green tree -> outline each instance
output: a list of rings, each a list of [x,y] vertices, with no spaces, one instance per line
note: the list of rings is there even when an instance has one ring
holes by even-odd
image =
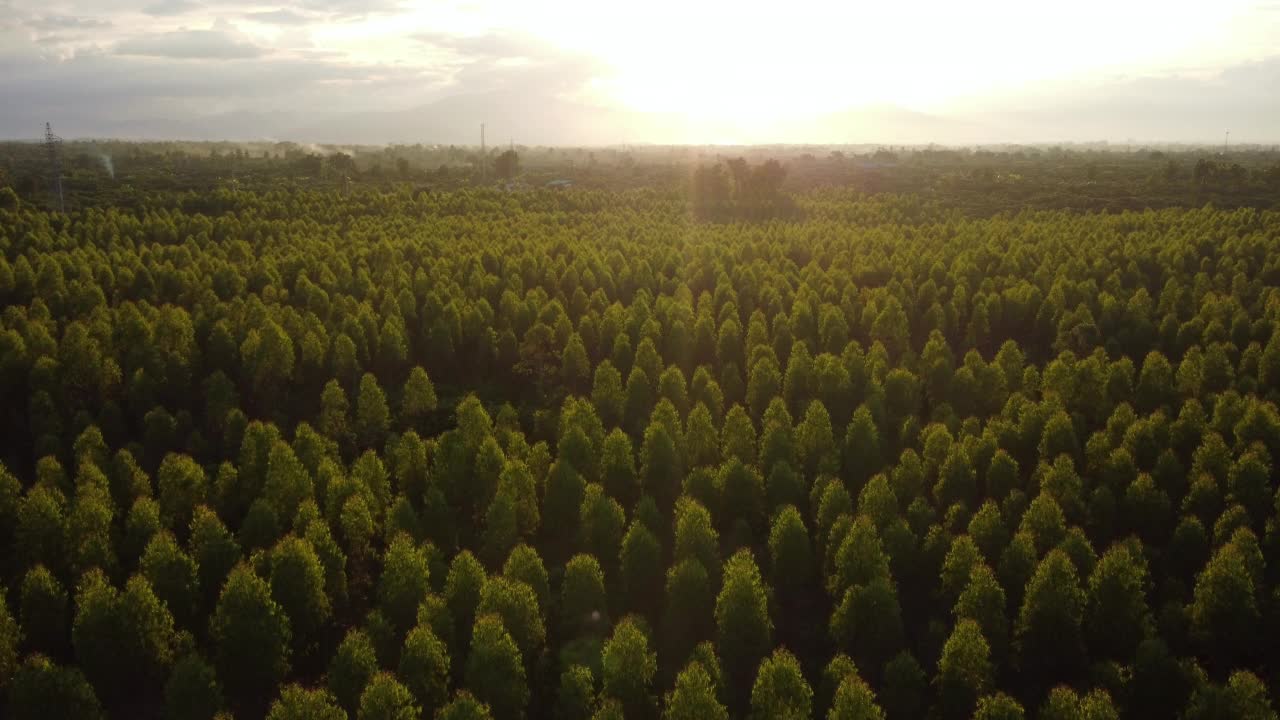
[[[469,692],[465,690],[460,690],[452,701],[440,710],[435,717],[439,720],[491,720],[492,716],[488,705],[478,700]]]
[[[967,530],[969,536],[977,546],[988,563],[993,563],[997,561],[1009,540],[1009,533],[998,505],[993,500],[987,500],[978,509],[970,520]]]
[[[551,604],[551,597],[548,573],[540,555],[535,548],[522,544],[513,549],[502,568],[502,575],[512,580],[525,583],[534,593],[540,613],[545,619]]]
[[[1092,654],[1123,661],[1132,658],[1139,644],[1151,629],[1152,618],[1147,601],[1149,581],[1145,559],[1127,544],[1117,544],[1108,549],[1099,560],[1088,580],[1085,620],[1089,650]]]
[[[466,636],[465,628],[470,628],[474,624],[475,614],[487,576],[483,567],[470,551],[462,550],[452,559],[446,579],[444,592],[445,600],[456,627],[463,630],[461,635]],[[464,638],[459,638],[458,644],[454,646],[454,656],[463,655],[467,645]]]
[[[735,404],[729,410],[725,417],[721,433],[721,457],[727,461],[736,457],[742,464],[750,464],[754,462],[757,454],[756,447],[756,431],[751,419],[740,405]]]
[[[827,715],[828,720],[884,720],[884,712],[877,703],[874,691],[854,672],[844,678],[839,684],[834,695],[830,710]]]
[[[429,563],[426,553],[420,548],[415,546],[412,539],[400,534],[389,546],[384,557],[383,570],[379,578],[377,589],[378,606],[402,634],[414,625],[418,606],[431,590],[429,582]]]
[[[271,505],[277,517],[286,525],[291,525],[301,504],[314,498],[313,482],[310,474],[297,457],[291,447],[281,440],[277,440],[272,446],[269,456],[262,498]]]
[[[21,629],[9,608],[0,585],[0,692],[6,687],[18,668],[19,650],[22,640],[22,634]]]
[[[663,582],[663,548],[656,536],[640,520],[633,520],[622,542],[619,557],[620,576],[624,595],[630,608],[645,613],[649,618],[654,618],[660,601],[659,591]]]
[[[212,607],[229,573],[240,562],[242,555],[240,546],[215,512],[202,505],[194,511],[189,534],[189,551],[197,566],[200,587],[204,593],[205,607]]]
[[[724,705],[718,700],[716,690],[708,673],[700,663],[692,662],[677,676],[674,689],[667,695],[662,717],[666,720],[728,720],[729,714]]]
[[[482,702],[488,705],[498,720],[517,720],[523,717],[529,698],[529,691],[519,649],[497,615],[477,615],[472,633],[472,639],[465,672],[466,687]]]
[[[370,373],[365,373],[360,380],[356,406],[355,431],[360,447],[367,449],[380,447],[390,427],[390,413],[386,398],[375,377]]]
[[[307,689],[297,684],[289,684],[282,688],[279,696],[272,704],[266,716],[267,720],[344,720],[348,716],[336,703],[333,696],[321,689]]]
[[[813,577],[813,556],[808,533],[799,511],[794,506],[788,505],[780,509],[774,516],[768,542],[771,562],[771,581],[781,597],[791,600],[796,600],[804,596],[804,590]]]
[[[494,172],[497,177],[505,181],[510,181],[518,175],[520,171],[520,163],[519,154],[513,149],[509,149],[498,154],[494,161]]]
[[[546,640],[546,632],[539,609],[537,598],[532,588],[525,583],[500,576],[492,576],[483,585],[479,604],[476,611],[477,615],[493,614],[500,618],[504,627],[514,640],[525,658],[531,661],[541,652]]]
[[[366,632],[358,628],[351,628],[347,633],[330,659],[327,677],[328,687],[338,703],[350,713],[354,713],[358,705],[359,699],[370,678],[377,672],[377,658],[373,644]]]
[[[591,377],[591,363],[582,339],[576,331],[570,336],[561,353],[561,380],[569,391],[573,393],[585,393]]]
[[[332,613],[331,601],[325,592],[324,568],[309,541],[289,535],[271,550],[269,579],[272,597],[289,618],[294,652],[300,655],[310,653],[312,643],[317,642]]]
[[[751,691],[751,717],[763,720],[767,718],[781,718],[789,720],[807,720],[812,714],[812,690],[804,677],[797,658],[785,649],[777,649],[761,663]]]
[[[205,502],[207,494],[207,481],[203,469],[189,456],[170,453],[164,459],[157,473],[159,489],[159,501],[162,517],[168,527],[182,530],[190,525],[196,507]]]
[[[750,551],[743,549],[734,554],[725,564],[721,590],[716,601],[715,612],[717,653],[724,659],[729,687],[742,689],[730,701],[731,708],[744,708],[747,703],[746,691],[753,673],[772,645],[773,624],[769,616],[768,591]]]
[[[1031,682],[1045,684],[1055,680],[1070,680],[1083,670],[1084,656],[1082,625],[1086,594],[1081,589],[1076,568],[1062,550],[1052,550],[1041,562],[1027,585],[1015,627],[1015,638],[1020,666]]]
[[[845,434],[843,453],[843,464],[845,476],[854,483],[854,487],[858,488],[875,474],[881,470],[883,463],[880,434],[869,408],[864,403],[854,414]]]
[[[830,617],[830,633],[841,649],[854,653],[856,661],[868,667],[880,667],[902,647],[904,640],[904,627],[896,590],[886,577],[873,578],[865,584],[855,584],[848,587]]]
[[[957,619],[969,619],[977,622],[990,647],[993,662],[998,666],[1003,665],[1008,655],[1009,622],[1006,613],[1007,602],[1005,593],[995,575],[988,566],[980,564],[974,567],[965,588],[960,594],[954,606],[953,613]]]
[[[795,435],[800,457],[806,473],[810,476],[823,472],[833,472],[838,468],[840,461],[839,454],[836,449],[830,417],[825,406],[819,400],[809,403],[802,420],[796,428]]]
[[[707,636],[707,630],[713,618],[714,594],[706,568],[696,559],[692,557],[677,561],[667,572],[665,591],[665,604],[662,627],[664,638],[664,664],[678,665],[685,660],[698,642]],[[671,658],[671,663],[666,663],[666,658]]]
[[[938,471],[938,480],[934,488],[934,495],[941,507],[947,507],[955,503],[964,503],[971,508],[977,496],[977,484],[976,475],[966,451],[958,445],[953,445]]]
[[[232,570],[222,590],[210,622],[210,637],[213,644],[217,673],[235,706],[243,708],[262,707],[289,669],[291,633],[289,619],[282,608],[271,596],[269,585],[255,574],[248,565],[241,564]]]
[[[782,391],[782,378],[776,361],[770,357],[764,357],[755,361],[751,367],[747,387],[746,402],[751,411],[751,417],[758,422],[762,418],[767,407]]]
[[[349,417],[349,403],[345,392],[337,380],[328,380],[322,391],[320,413],[318,421],[318,428],[320,432],[330,439],[341,443],[347,440],[351,434],[351,429]]]
[[[425,370],[419,366],[415,366],[410,372],[404,386],[400,406],[400,420],[402,425],[408,428],[422,429],[425,421],[437,408],[438,402],[436,391],[433,383]]]
[[[993,669],[990,659],[990,648],[978,624],[971,620],[961,619],[956,624],[950,636],[944,645],[938,665],[938,673],[935,679],[941,710],[946,717],[965,718],[971,714],[979,698],[986,694],[993,681]]]
[[[1210,683],[1205,683],[1193,693],[1183,716],[1189,720],[1207,720],[1211,718],[1239,718],[1243,720],[1272,720],[1277,716],[1269,699],[1266,686],[1255,674],[1247,670],[1239,670],[1232,673],[1224,685],[1220,686]],[[1118,717],[1113,710],[1109,717]],[[1095,717],[1108,717],[1098,713]]]
[[[415,701],[413,694],[389,672],[380,672],[370,679],[361,696],[357,716],[358,720],[418,720],[422,714],[422,709]]]
[[[1249,569],[1247,557],[1240,547],[1233,542],[1220,547],[1196,579],[1193,600],[1189,609],[1192,634],[1198,645],[1220,668],[1236,667],[1253,656],[1257,640],[1257,629],[1261,620],[1256,593],[1254,576]]]
[[[682,497],[675,507],[674,558],[677,562],[686,558],[695,559],[718,580],[720,567],[719,536],[712,524],[710,513],[699,502],[687,497]]]
[[[543,526],[560,538],[572,538],[577,524],[586,484],[580,472],[563,459],[558,459],[549,470],[543,495],[543,509],[541,514]]]
[[[620,621],[602,648],[602,696],[616,698],[622,705],[627,717],[644,718],[653,716],[655,708],[655,699],[652,694],[652,682],[657,669],[657,657],[650,649],[648,636],[635,619],[630,616]]]
[[[928,687],[925,673],[913,655],[907,651],[902,651],[886,664],[884,672],[884,686],[882,692],[883,704],[890,718],[909,718],[918,716],[924,707],[924,700]]]
[[[720,439],[717,434],[711,413],[704,403],[698,402],[686,417],[685,440],[688,464],[692,467],[714,466],[720,462]]]
[[[625,513],[617,501],[608,496],[600,484],[592,483],[587,485],[579,513],[579,547],[596,557],[610,559],[618,557],[621,542],[625,527]]]
[[[1025,716],[1025,712],[1021,704],[1013,698],[1003,693],[996,693],[979,699],[973,716],[974,720],[1022,720]]]
[[[176,720],[211,720],[223,708],[224,702],[221,690],[212,667],[197,654],[189,653],[176,662],[164,687],[164,716]]]
[[[632,443],[629,437],[619,429],[615,428],[605,437],[601,450],[599,475],[604,488],[610,497],[625,505],[630,505],[638,498],[640,487],[635,464]]]
[[[595,680],[590,669],[581,665],[571,665],[562,672],[553,716],[558,720],[591,720],[596,704]]]
[[[105,717],[102,706],[92,688],[79,668],[59,666],[43,655],[36,654],[28,657],[17,671],[9,684],[7,704],[7,716],[16,720],[42,720],[50,717],[95,720]]]
[[[153,536],[142,555],[138,568],[152,586],[157,596],[165,603],[178,625],[191,629],[196,619],[196,610],[200,601],[198,567],[194,559],[181,550],[171,533],[164,531]]]
[[[35,652],[51,656],[64,655],[68,642],[67,622],[69,597],[66,589],[52,573],[42,565],[37,565],[25,574],[20,588],[19,609],[19,622],[24,638],[24,645]]]
[[[888,559],[883,550],[883,545],[875,526],[867,516],[858,516],[854,521],[838,545],[834,557],[835,571],[827,584],[833,596],[843,595],[846,590],[856,585],[864,585],[878,579],[890,580],[890,568]]]
[[[519,540],[519,510],[514,492],[509,488],[504,488],[495,494],[484,517],[484,527],[483,542],[480,553],[490,567],[498,565],[516,545]]]
[[[676,495],[680,480],[684,475],[683,464],[678,446],[665,425],[655,420],[648,425],[644,432],[641,454],[641,483],[644,491],[656,499],[661,507],[670,507]]]
[[[624,408],[627,396],[624,392],[621,375],[616,367],[607,359],[597,365],[594,372],[591,399],[605,427],[616,428],[622,423]]]
[[[1075,718],[1084,718],[1102,720],[1118,720],[1119,715],[1112,705],[1110,695],[1104,690],[1094,690],[1082,698],[1073,690],[1066,686],[1059,686],[1051,690],[1042,706],[1038,717],[1047,720],[1071,720]]]
[[[144,577],[136,575],[128,581],[123,593],[112,587],[100,571],[94,570],[83,575],[76,597],[76,613],[72,628],[72,642],[78,663],[101,696],[112,705],[149,692],[158,687],[172,661],[174,637],[173,619]]]

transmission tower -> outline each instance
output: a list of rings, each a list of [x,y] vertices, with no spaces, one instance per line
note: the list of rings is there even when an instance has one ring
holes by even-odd
[[[65,213],[65,206],[62,183],[61,148],[63,140],[52,132],[50,123],[46,123],[45,146],[50,167],[52,191],[56,198],[59,212]]]

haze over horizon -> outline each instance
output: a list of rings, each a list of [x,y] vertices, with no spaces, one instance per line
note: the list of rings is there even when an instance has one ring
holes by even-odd
[[[1280,0],[1224,0],[1218,3],[1084,0],[1067,6],[995,0],[960,5],[932,0],[840,5],[800,0],[785,8],[720,1],[695,4],[662,0],[628,7],[575,0],[547,3],[386,0],[50,0],[0,0],[0,138],[34,139],[48,120],[67,138],[282,140],[329,143],[475,143],[478,122],[487,122],[491,142],[554,145],[641,143],[848,143],[1147,142],[1220,143],[1228,130],[1233,144],[1280,142]]]

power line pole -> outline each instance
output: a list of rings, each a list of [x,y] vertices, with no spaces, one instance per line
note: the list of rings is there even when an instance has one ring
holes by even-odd
[[[45,145],[50,166],[52,191],[56,195],[59,212],[65,213],[65,206],[62,183],[62,172],[60,152],[62,138],[52,133],[51,124],[46,122]]]
[[[487,169],[485,138],[485,124],[481,123],[480,127],[481,131],[481,153],[480,164],[481,176],[482,182],[485,178]]]

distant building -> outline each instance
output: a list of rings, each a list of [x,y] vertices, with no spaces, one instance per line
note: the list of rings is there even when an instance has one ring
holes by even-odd
[[[573,181],[569,179],[555,179],[546,183],[546,187],[559,189],[560,188],[565,188],[573,186]]]

